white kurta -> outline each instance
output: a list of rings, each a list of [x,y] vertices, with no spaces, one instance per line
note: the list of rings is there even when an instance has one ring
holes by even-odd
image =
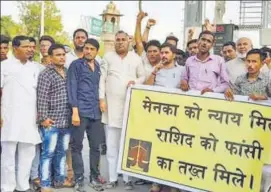
[[[104,57],[101,63],[100,94],[99,92],[100,98],[106,99],[107,107],[107,112],[103,114],[102,118],[102,122],[106,124],[111,127],[122,128],[122,124],[123,118],[127,87],[129,81],[135,81],[137,85],[144,83],[145,79],[145,71],[142,62],[141,58],[136,54],[132,52],[128,52],[128,54],[123,59],[115,52],[108,52]]]
[[[34,63],[29,61],[25,64],[23,64],[13,56],[7,60],[1,63],[1,80],[2,96],[1,111],[3,122],[1,130],[1,141],[8,141],[28,143],[33,144],[37,144],[41,142],[41,139],[38,131],[38,127],[36,122],[37,118],[36,95],[36,90],[38,78],[39,72],[40,74],[40,69],[38,65]]]

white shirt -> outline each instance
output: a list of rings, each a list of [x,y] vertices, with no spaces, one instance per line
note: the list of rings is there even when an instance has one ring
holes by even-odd
[[[42,71],[47,67],[42,64],[35,61],[32,61],[36,66],[37,64],[40,70],[41,73]]]
[[[237,57],[237,58],[234,59],[227,62],[226,63],[226,69],[228,73],[231,86],[232,85],[233,85],[237,78],[239,76],[245,73],[247,73],[247,70],[245,61]],[[266,64],[261,68],[261,72],[268,72],[269,70]]]
[[[100,84],[99,97],[106,100],[107,106],[107,112],[103,113],[102,122],[109,125],[109,126],[118,128],[122,128],[122,124],[123,118],[127,87],[129,81],[134,81],[138,84],[143,84],[146,78],[145,75],[144,67],[143,67],[141,58],[136,54],[132,52],[128,52],[128,53],[123,59],[115,52],[108,52],[104,57],[101,63],[101,73]]]
[[[1,63],[1,80],[2,96],[1,111],[3,122],[1,130],[1,141],[9,141],[36,144],[40,143],[41,139],[38,130],[38,126],[36,122],[37,118],[36,92],[38,77],[40,70],[38,65],[30,61],[25,64],[23,64],[18,60],[14,57],[9,58]]]
[[[66,62],[64,66],[68,69],[70,65],[73,61],[78,59],[78,57],[75,53],[74,50],[66,54]],[[101,59],[99,55],[97,55],[95,59],[99,64],[101,63]]]

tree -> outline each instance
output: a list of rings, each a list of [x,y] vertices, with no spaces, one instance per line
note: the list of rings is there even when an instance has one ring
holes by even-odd
[[[1,34],[5,35],[11,38],[12,38],[18,34],[23,32],[23,31],[19,24],[18,24],[14,21],[13,20],[11,16],[1,16]]]
[[[70,45],[71,43],[69,39],[69,36],[63,30],[62,20],[60,11],[56,6],[55,2],[53,1],[45,1],[44,22],[44,34],[52,36],[57,42]],[[36,38],[40,38],[41,13],[41,2],[39,1],[18,1],[18,7],[20,12],[19,14],[21,23],[25,26],[26,31],[28,35],[28,36],[32,36]]]
[[[18,1],[18,7],[20,12],[19,14],[21,22],[25,25],[27,29],[27,33],[31,36],[35,36],[36,37],[40,36],[41,14],[41,2],[34,1]],[[63,30],[63,26],[61,22],[61,17],[60,12],[57,8],[54,1],[45,1],[45,15],[44,19],[45,29],[44,27],[45,34],[55,35]]]

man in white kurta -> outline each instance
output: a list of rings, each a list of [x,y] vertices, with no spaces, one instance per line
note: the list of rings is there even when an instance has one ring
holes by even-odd
[[[41,142],[36,121],[37,117],[36,108],[36,89],[38,77],[40,70],[36,64],[28,60],[30,48],[28,37],[24,36],[18,36],[14,38],[12,43],[14,52],[14,56],[13,56],[1,63],[1,84],[2,94],[1,117],[3,121],[1,129],[1,143],[2,147],[1,162],[1,192],[13,192],[15,189],[19,191],[25,191],[29,190],[29,179],[32,162],[35,155],[35,145]],[[17,174],[15,174],[15,159],[16,149],[18,154],[17,165]]]
[[[238,39],[236,45],[237,53],[237,57],[234,59],[227,62],[226,63],[226,69],[229,76],[230,83],[230,87],[231,85],[233,87],[236,80],[238,76],[242,75],[245,73],[247,73],[247,69],[245,61],[245,58],[248,52],[252,49],[253,45],[251,40],[250,39],[246,37],[243,37]],[[267,65],[265,65],[261,68],[261,72],[265,73],[269,71],[269,69]]]
[[[145,73],[141,58],[133,52],[128,52],[128,36],[125,32],[121,31],[116,34],[115,39],[115,52],[110,52],[105,55],[101,64],[100,93],[99,92],[101,112],[103,112],[102,121],[106,125],[106,135],[107,153],[107,157],[109,169],[109,183],[106,188],[116,188],[118,176],[117,171],[117,165],[119,150],[121,131],[123,119],[124,109],[127,87],[133,84],[142,84],[145,80]],[[129,190],[133,189],[132,183],[129,181],[128,176],[124,175],[123,178],[125,182],[125,189]]]

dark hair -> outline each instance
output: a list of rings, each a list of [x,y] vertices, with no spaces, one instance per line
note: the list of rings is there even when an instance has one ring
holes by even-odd
[[[48,35],[44,35],[39,39],[39,43],[41,43],[41,41],[48,41],[52,43],[50,44],[55,44],[55,40],[53,39],[54,38]]]
[[[215,36],[214,33],[211,32],[207,30],[203,31],[200,33],[198,40],[199,39],[204,35],[209,35],[213,36],[213,42],[215,40]]]
[[[266,47],[262,47],[260,50],[265,53],[269,53],[269,57],[271,57],[271,48]]]
[[[65,47],[61,44],[52,44],[48,50],[48,55],[52,56],[53,55],[53,51],[57,49],[63,49],[66,54],[66,50]]]
[[[266,53],[265,53],[260,49],[252,49],[247,53],[246,58],[250,55],[255,54],[259,54],[261,61],[264,61],[265,60],[267,56]]]
[[[29,40],[29,37],[21,35],[17,36],[15,36],[12,41],[12,46],[15,47],[19,47],[21,45],[21,41]]]
[[[186,57],[186,53],[182,50],[180,49],[176,49],[176,55],[179,55],[183,57],[184,59]]]
[[[100,46],[99,43],[96,39],[90,38],[86,40],[84,46],[87,44],[92,44],[90,45],[94,46],[98,51]]]
[[[77,29],[76,29],[73,34],[73,40],[78,32],[82,32],[85,33],[85,34],[88,39],[88,35],[87,31],[81,28]]]
[[[10,38],[4,35],[1,35],[0,38],[1,44],[9,44],[10,40]]]
[[[150,40],[145,46],[145,50],[147,50],[150,46],[154,46],[158,48],[159,50],[161,46],[161,45],[159,41],[157,40]]]
[[[29,41],[32,42],[34,42],[36,45],[36,41],[34,37],[29,37]]]
[[[230,41],[225,43],[224,43],[222,47],[222,49],[226,46],[232,46],[234,50],[236,50],[236,46],[235,42]]]
[[[165,44],[168,40],[172,40],[176,42],[177,45],[178,41],[180,40],[176,37],[171,35],[167,37],[166,38]]]
[[[190,47],[188,46],[193,43],[197,43],[198,40],[197,39],[193,39],[189,41],[188,40],[186,47]]]
[[[166,48],[166,47],[170,48],[171,52],[175,53],[176,55],[177,51],[176,47],[168,43],[165,43],[161,45],[161,49]]]
[[[128,33],[124,32],[126,31],[120,30],[116,32],[115,37],[119,34],[123,34],[122,33],[126,35],[127,36],[129,36]]]

